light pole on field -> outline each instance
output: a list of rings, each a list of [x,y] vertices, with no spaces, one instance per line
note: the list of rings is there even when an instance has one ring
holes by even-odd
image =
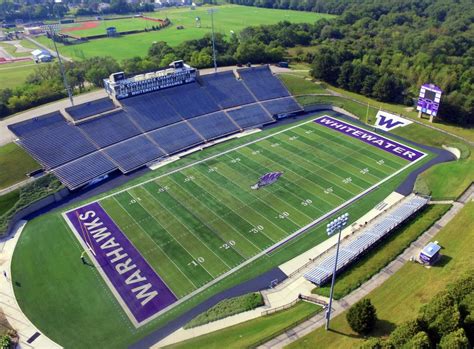
[[[52,24],[51,26],[49,26],[51,37],[51,38],[53,42],[60,69],[60,72],[62,76],[64,85],[66,90],[68,94],[69,99],[72,106],[74,105],[73,96],[72,91],[67,81],[65,71],[61,57],[59,53],[55,39],[56,34],[55,29]]]
[[[217,10],[213,8],[212,8],[208,10],[209,15],[210,13],[211,19],[212,37],[212,46],[213,56],[214,70],[216,74],[217,72],[216,51],[215,46],[215,41],[214,22],[214,14]]]
[[[330,293],[329,304],[326,313],[326,330],[328,330],[329,326],[333,296],[334,287],[336,274],[337,266],[339,251],[341,236],[342,229],[345,227],[348,221],[349,216],[348,212],[338,217],[334,219],[334,220],[327,224],[327,233],[329,236],[335,234],[333,233],[338,233],[338,240],[337,244],[335,260],[333,272]]]

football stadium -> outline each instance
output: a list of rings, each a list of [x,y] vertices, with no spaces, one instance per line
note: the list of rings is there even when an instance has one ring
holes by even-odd
[[[313,286],[326,284],[333,274],[334,256],[323,254],[309,264],[305,254],[332,237],[325,232],[329,222],[344,212],[350,213],[347,224],[351,232],[363,229],[355,238],[348,238],[341,247],[337,268],[342,270],[428,203],[429,197],[411,194],[415,175],[434,163],[447,160],[442,153],[367,126],[335,107],[303,108],[267,65],[203,73],[180,60],[163,69],[133,76],[118,72],[103,81],[108,97],[70,107],[7,126],[17,137],[16,142],[41,164],[44,171],[57,177],[78,198],[60,206],[56,219],[48,225],[48,230],[65,232],[71,253],[96,269],[95,285],[113,297],[114,313],[132,336],[122,340],[129,344],[142,339],[137,348],[158,341],[222,299],[252,291],[273,288],[300,271]]]

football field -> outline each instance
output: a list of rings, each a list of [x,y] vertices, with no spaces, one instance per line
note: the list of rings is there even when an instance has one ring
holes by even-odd
[[[254,259],[272,251],[275,247],[284,248],[284,242],[305,231],[301,228],[320,222],[330,213],[358,198],[400,171],[416,162],[395,153],[353,137],[310,120],[266,136],[252,142],[186,166],[104,198],[96,203],[133,245],[141,256],[156,273],[173,295],[164,307],[211,284]],[[275,183],[257,189],[252,189],[262,175],[275,171],[284,173]],[[84,238],[85,246],[91,247],[90,241]],[[92,253],[96,256],[98,251],[93,248]],[[88,229],[92,236],[96,232]],[[118,258],[119,254],[111,254]]]

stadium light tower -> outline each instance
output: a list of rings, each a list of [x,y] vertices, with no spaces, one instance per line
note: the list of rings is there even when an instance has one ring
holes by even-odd
[[[54,25],[50,25],[49,27],[52,41],[53,41],[54,46],[58,60],[59,66],[60,66],[60,70],[63,80],[64,85],[68,94],[69,99],[72,106],[74,105],[72,91],[67,81],[67,80],[64,68],[61,57],[58,50],[56,42],[54,39],[56,34]]]
[[[213,58],[214,68],[214,72],[217,73],[216,51],[215,46],[215,41],[214,22],[214,13],[218,11],[217,10],[213,8],[207,10],[211,17],[212,36],[212,44]]]
[[[327,225],[327,234],[330,236],[334,234],[334,233],[338,233],[338,239],[334,267],[332,278],[330,293],[329,303],[328,308],[326,312],[326,330],[328,330],[329,326],[333,296],[334,287],[337,267],[341,235],[342,230],[346,225],[348,221],[349,215],[348,213],[345,213],[335,219],[328,224]]]

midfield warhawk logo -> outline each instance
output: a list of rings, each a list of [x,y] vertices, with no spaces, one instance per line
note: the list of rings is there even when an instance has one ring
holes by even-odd
[[[280,178],[283,173],[284,172],[269,172],[262,176],[256,184],[251,187],[251,188],[256,190],[262,187],[267,186],[274,183]]]

